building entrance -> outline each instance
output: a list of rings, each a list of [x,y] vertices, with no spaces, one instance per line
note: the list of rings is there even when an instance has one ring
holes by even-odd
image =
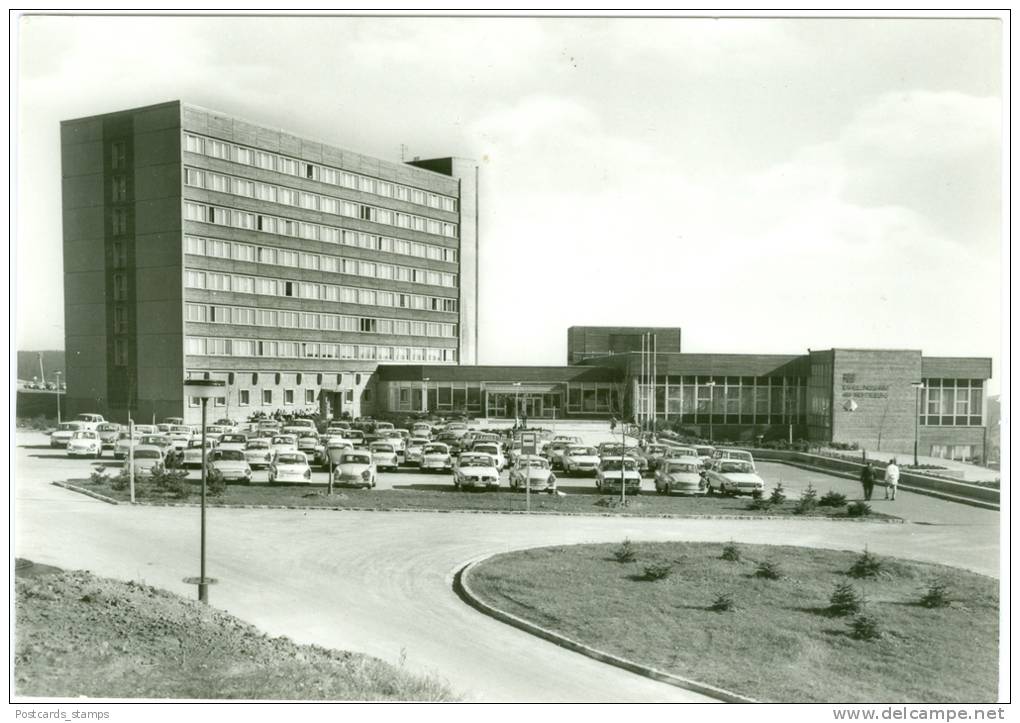
[[[486,417],[512,419],[526,416],[530,419],[555,418],[558,412],[562,407],[562,393],[534,392],[530,391],[510,392],[486,392]]]

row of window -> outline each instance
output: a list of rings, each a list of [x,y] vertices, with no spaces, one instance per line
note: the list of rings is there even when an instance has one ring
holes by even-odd
[[[186,151],[233,162],[372,194],[451,212],[457,212],[457,202],[455,198],[363,175],[270,152],[188,133],[184,133],[184,146]]]
[[[722,423],[747,423],[799,419],[805,414],[807,393],[803,378],[792,377],[755,378],[751,377],[719,377],[724,383],[705,384],[703,380],[700,384],[687,383],[664,385],[657,385],[655,409],[659,416],[688,416],[683,421],[707,421],[710,415]],[[651,411],[651,385],[639,386],[638,407],[647,414]],[[683,377],[682,382],[688,382],[696,377]]]
[[[197,356],[230,356],[276,358],[337,359],[350,359],[380,361],[400,361],[457,362],[457,350],[427,347],[380,346],[372,345],[268,340],[236,339],[213,337],[192,337],[188,336],[185,345],[185,354]]]
[[[457,325],[453,324],[383,318],[351,316],[229,306],[194,304],[188,303],[185,316],[189,322],[213,323],[313,330],[390,334],[440,338],[457,338]]]
[[[238,389],[238,406],[250,406],[252,395],[250,389]],[[294,389],[282,389],[283,405],[288,406],[295,405],[297,396]],[[304,405],[317,405],[316,393],[314,389],[305,389],[303,395]],[[274,394],[272,389],[264,389],[261,394],[262,406],[274,405]],[[225,407],[227,402],[226,397],[215,397],[213,401],[213,407]],[[189,407],[199,407],[201,403],[200,397],[189,397]]]
[[[184,201],[184,215],[188,220],[336,244],[341,244],[441,261],[456,262],[458,257],[456,250],[440,246],[345,230],[341,228],[217,206]]]
[[[371,289],[261,277],[256,277],[201,271],[188,269],[185,274],[185,285],[190,288],[285,297],[418,310],[457,313],[459,300],[453,298],[427,296]]]
[[[185,235],[185,251],[190,254],[248,262],[284,266],[319,271],[363,276],[373,278],[456,288],[457,284],[457,275],[449,273],[322,254],[300,252],[279,248],[253,245],[216,239]]]
[[[983,422],[983,380],[953,379],[923,379],[923,386],[920,390],[919,409],[919,424],[926,426],[980,426]]]
[[[184,183],[188,186],[224,193],[340,216],[348,217],[451,238],[457,238],[457,228],[456,224],[360,203],[343,199],[209,171],[184,167]]]

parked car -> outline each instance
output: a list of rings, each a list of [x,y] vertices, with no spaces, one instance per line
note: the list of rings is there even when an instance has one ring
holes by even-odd
[[[416,422],[411,427],[411,433],[412,437],[417,437],[430,439],[432,435],[432,425],[425,422]]]
[[[156,425],[148,424],[135,424],[134,427],[135,438],[149,434],[157,434],[158,432]]]
[[[333,421],[329,423],[325,432],[326,436],[333,436],[337,435],[342,436],[345,431],[351,429],[351,425],[347,422],[338,421],[340,422]]]
[[[164,456],[162,451],[158,446],[144,445],[139,445],[135,447],[133,454],[133,463],[134,473],[136,477],[140,477],[151,476],[155,468],[162,468],[164,464]]]
[[[200,437],[189,441],[187,447],[183,450],[181,459],[182,467],[189,468],[201,468],[202,462],[202,441]],[[211,452],[216,446],[215,440],[206,439],[206,455],[207,465],[211,457]]]
[[[756,468],[753,456],[749,451],[731,448],[717,448],[713,455],[713,460],[728,459],[735,459],[748,462],[751,466],[752,470],[756,472]]]
[[[374,423],[373,431],[377,433],[392,430],[396,427],[392,422],[379,421]]]
[[[509,477],[511,490],[515,490],[528,488],[538,491],[555,492],[557,480],[548,460],[538,455],[522,455],[511,469]]]
[[[371,488],[376,486],[376,477],[377,471],[370,452],[361,450],[346,451],[341,456],[339,462],[334,471],[334,482],[339,485]]]
[[[487,454],[493,458],[496,464],[498,470],[504,469],[507,465],[506,459],[503,454],[499,443],[494,441],[477,441],[472,444],[470,452],[475,453]]]
[[[89,429],[95,432],[98,426],[106,421],[102,415],[94,413],[82,413],[77,415],[74,421],[78,422],[82,425],[82,429]]]
[[[475,489],[499,489],[499,472],[494,458],[489,455],[476,452],[465,452],[460,455],[454,468],[454,485],[456,489],[466,488]]]
[[[630,457],[608,456],[602,457],[596,474],[595,487],[603,494],[619,493],[624,484],[627,494],[639,494],[641,479],[637,461]]]
[[[230,449],[244,452],[247,446],[248,439],[246,435],[234,432],[221,435],[217,443],[217,449],[226,450]]]
[[[450,448],[448,445],[438,442],[428,443],[423,449],[419,465],[420,471],[433,471],[448,472],[452,470],[452,460]]]
[[[118,438],[115,443],[113,449],[114,458],[118,460],[128,458],[130,447],[139,445],[141,440],[145,435],[137,433],[137,427],[133,437],[133,444],[131,439],[131,435],[129,431],[122,431],[118,433]]]
[[[719,459],[712,462],[706,472],[706,477],[709,494],[717,493],[730,495],[745,494],[751,494],[756,490],[764,491],[764,483],[762,479],[755,471],[751,463],[738,459]]]
[[[271,464],[273,457],[273,453],[269,438],[257,438],[249,439],[245,445],[244,454],[246,460],[251,467],[267,467]]]
[[[399,463],[396,448],[392,441],[389,440],[385,441],[378,441],[371,444],[369,449],[372,461],[377,470],[384,470],[397,471],[399,467]]]
[[[194,435],[190,426],[183,425],[172,425],[167,434],[171,441],[175,449],[180,450],[186,449]]]
[[[70,440],[75,433],[87,429],[81,422],[65,422],[58,425],[56,429],[50,434],[50,447],[55,448],[66,448]]]
[[[583,441],[579,436],[573,435],[556,435],[550,440],[554,443],[559,442],[564,442],[575,445],[583,445]]]
[[[542,455],[550,462],[550,466],[554,469],[561,468],[562,460],[562,456],[573,443],[569,441],[564,441],[552,441],[543,448]]]
[[[338,464],[343,454],[354,449],[352,441],[340,435],[327,436],[324,442],[328,461],[334,466]]]
[[[561,465],[566,474],[573,475],[596,475],[600,459],[595,448],[572,444],[566,448],[561,456]]]
[[[698,457],[701,459],[703,467],[707,467],[712,461],[716,449],[712,446],[706,445],[695,445],[695,449]]]
[[[304,453],[294,450],[276,452],[269,467],[268,482],[272,484],[281,482],[294,483],[310,483],[312,478],[311,469]]]
[[[405,450],[404,460],[404,464],[417,466],[420,462],[422,457],[422,453],[425,447],[429,444],[429,440],[424,437],[412,437],[407,443]]]
[[[98,458],[102,455],[102,441],[98,432],[88,429],[84,429],[74,433],[69,440],[66,447],[67,455],[71,457],[86,456]]]
[[[121,429],[121,425],[109,422],[105,422],[97,425],[97,430],[104,449],[108,448],[113,449],[119,437]]]
[[[275,454],[283,452],[298,452],[297,441],[295,435],[276,435],[271,438],[271,448]]]
[[[206,438],[213,438],[218,440],[220,436],[226,433],[230,433],[232,431],[230,427],[216,424],[206,425]]]
[[[317,432],[313,429],[304,428],[297,437],[297,446],[298,450],[304,452],[310,463],[311,464],[320,466],[328,463],[328,459],[325,446],[322,442]]]
[[[251,483],[252,470],[245,458],[244,452],[236,449],[223,449],[217,448],[208,455],[207,461],[210,467],[220,473],[225,481],[237,481],[245,483]]]
[[[182,425],[186,422],[183,417],[175,417],[168,417],[161,420],[161,424],[164,424],[172,426],[175,425]]]
[[[700,459],[694,456],[685,456],[681,457],[668,457],[661,460],[657,468],[655,476],[655,483],[656,491],[661,494],[678,494],[703,495],[707,493],[707,483],[701,472],[701,466]]]
[[[358,429],[352,429],[344,431],[344,437],[352,442],[355,448],[363,448],[366,446],[365,431]]]
[[[659,462],[665,457],[670,454],[670,450],[668,446],[656,443],[653,443],[646,446],[644,453],[648,461],[649,469],[654,472],[658,467]]]
[[[140,445],[155,447],[159,449],[163,458],[166,459],[174,449],[172,442],[168,436],[160,434],[146,435],[141,438]]]

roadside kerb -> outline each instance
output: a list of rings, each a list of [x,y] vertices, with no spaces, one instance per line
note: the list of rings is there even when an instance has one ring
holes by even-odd
[[[695,692],[727,703],[758,703],[759,701],[722,688],[655,669],[591,647],[502,610],[485,602],[471,590],[468,579],[473,568],[498,553],[493,553],[467,563],[456,572],[453,579],[453,589],[463,601],[483,614],[552,643],[599,661],[657,681]]]
[[[874,518],[789,515],[704,515],[656,514],[616,514],[608,512],[567,512],[551,510],[535,510],[459,509],[386,507],[359,507],[316,505],[268,505],[207,503],[206,508],[229,509],[289,510],[311,510],[347,512],[485,514],[500,515],[534,515],[576,517],[595,517],[629,519],[735,520],[748,521],[783,520],[886,524],[904,524],[905,519],[897,517]],[[79,486],[64,482],[54,481],[54,485],[110,503],[137,506],[198,508],[201,504],[190,502],[154,501],[119,501]]]

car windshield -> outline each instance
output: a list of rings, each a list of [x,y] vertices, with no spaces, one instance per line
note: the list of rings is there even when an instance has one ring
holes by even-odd
[[[247,449],[267,449],[269,446],[269,441],[262,439],[254,440],[248,442],[246,446]]]
[[[293,454],[279,454],[276,460],[277,464],[304,464],[306,461],[303,455]]]
[[[244,459],[242,451],[236,450],[220,450],[217,454],[217,460],[236,461],[241,461]]]
[[[92,432],[86,431],[78,431],[73,436],[74,439],[96,439],[96,434]]]
[[[157,446],[163,446],[166,442],[165,438],[160,436],[147,436],[142,439],[142,444],[149,444]]]
[[[700,446],[695,448],[698,456],[711,456],[713,452],[713,448]]]
[[[493,463],[489,455],[473,454],[471,455],[463,455],[460,459],[460,466],[492,466]]]
[[[135,459],[158,459],[161,457],[160,453],[156,450],[136,450],[133,455]]]
[[[191,432],[190,428],[183,426],[175,426],[171,428],[171,432],[178,433],[185,433],[190,434]]]
[[[202,441],[199,439],[189,440],[188,447],[190,449],[200,449],[202,446]],[[207,446],[211,446],[207,440]]]
[[[394,453],[394,447],[389,444],[374,444],[370,447],[373,452],[386,453]]]
[[[368,455],[360,454],[348,454],[341,457],[341,464],[370,464],[371,461]]]
[[[583,447],[572,447],[568,450],[570,455],[579,456],[592,456],[595,454],[595,450],[593,448]]]
[[[721,463],[720,462],[719,471],[725,473],[749,473],[752,471],[749,463],[742,461],[732,460],[728,460]]]
[[[698,471],[698,467],[694,464],[690,463],[672,463],[668,465],[668,473],[695,473]]]
[[[225,435],[220,438],[220,443],[242,443],[246,441],[246,437],[242,435],[235,435]]]
[[[498,454],[497,446],[493,445],[474,445],[473,451],[481,453],[490,454],[494,456]]]
[[[612,471],[619,471],[621,468],[621,460],[617,459],[603,460],[602,466],[603,470]],[[633,460],[628,459],[624,461],[625,469],[632,472],[636,466]]]
[[[107,431],[105,432],[118,431],[119,429],[119,425],[110,423],[106,423],[98,426],[98,431]]]
[[[426,454],[438,454],[443,455],[448,454],[448,449],[444,446],[435,445],[431,445],[424,448],[423,453]]]
[[[548,461],[543,458],[533,456],[529,456],[524,458],[520,461],[519,466],[523,468],[540,469],[548,469],[549,465]]]
[[[291,436],[277,436],[272,439],[272,444],[292,444],[295,442],[295,438]]]

